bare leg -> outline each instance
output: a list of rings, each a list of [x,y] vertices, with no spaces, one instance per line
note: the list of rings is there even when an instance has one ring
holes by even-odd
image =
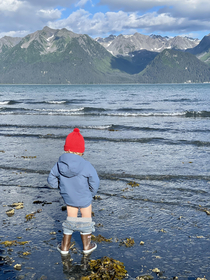
[[[78,208],[77,207],[67,206],[67,216],[70,217],[77,217],[78,213]]]
[[[83,218],[91,218],[92,216],[92,205],[89,206],[85,208],[80,208],[80,211]]]

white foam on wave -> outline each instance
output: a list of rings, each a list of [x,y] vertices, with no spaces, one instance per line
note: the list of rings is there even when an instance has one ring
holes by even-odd
[[[65,101],[48,101],[45,103],[56,104],[63,104],[67,102]]]
[[[186,112],[173,112],[171,113],[163,112],[161,113],[111,113],[106,115],[108,116],[112,116],[129,117],[148,117],[157,116],[161,117],[170,116],[168,117],[173,116],[182,116],[186,114]]]
[[[5,105],[9,104],[9,101],[2,101],[1,103],[0,101],[0,105]]]
[[[87,126],[82,128],[86,129],[84,128],[91,129],[95,129],[102,130],[107,129],[113,126],[111,125],[101,125],[97,126]]]
[[[52,109],[45,109],[47,108],[39,109],[33,109],[34,111],[45,112],[54,114],[73,113],[71,112],[75,113],[73,112],[83,111],[84,109],[84,107],[80,107],[82,108],[67,109],[57,109],[52,111]]]
[[[83,111],[84,109],[84,107],[80,107],[82,108],[71,109],[70,111],[76,112],[77,111]]]

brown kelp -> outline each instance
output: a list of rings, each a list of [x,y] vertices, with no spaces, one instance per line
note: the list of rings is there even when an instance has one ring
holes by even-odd
[[[106,256],[103,257],[103,258],[96,260],[90,260],[89,264],[91,272],[91,274],[87,276],[84,276],[80,279],[85,280],[97,280],[101,279],[114,280],[119,280],[123,279],[126,275],[127,272],[123,263],[119,261],[112,258],[110,258]]]

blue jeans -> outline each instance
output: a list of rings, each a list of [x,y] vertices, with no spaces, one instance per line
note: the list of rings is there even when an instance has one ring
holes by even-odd
[[[80,231],[81,234],[89,234],[95,231],[95,226],[94,228],[95,222],[92,221],[92,218],[74,217],[67,217],[67,220],[62,223],[63,231],[64,234],[69,235],[73,235],[71,234],[75,231]]]

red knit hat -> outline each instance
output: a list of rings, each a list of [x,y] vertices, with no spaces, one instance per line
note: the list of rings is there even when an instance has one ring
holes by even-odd
[[[80,130],[77,128],[76,128],[66,137],[65,146],[64,144],[64,149],[65,151],[69,151],[79,153],[84,153],[85,149],[85,142],[83,137],[80,133]]]

